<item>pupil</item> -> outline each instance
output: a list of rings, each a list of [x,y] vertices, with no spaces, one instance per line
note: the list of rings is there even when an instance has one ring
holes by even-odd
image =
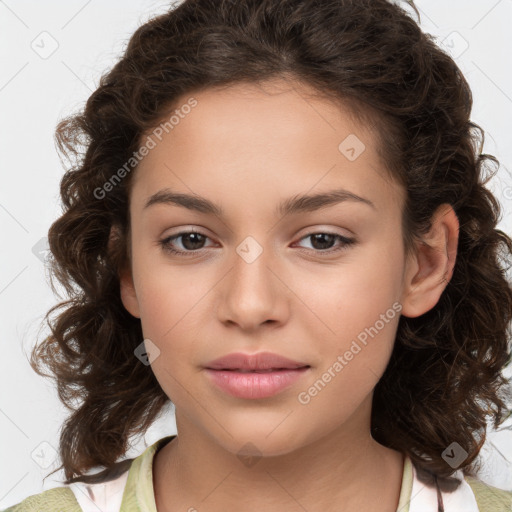
[[[192,250],[199,249],[201,244],[201,240],[195,242],[197,244],[199,244],[199,247],[194,246],[194,240],[191,244],[186,243],[186,239],[187,240],[191,238],[197,237],[201,238],[203,236],[197,233],[189,233],[191,234],[184,235],[183,238],[183,246],[187,249]],[[192,245],[192,247],[189,246]]]
[[[330,234],[315,234],[317,235],[312,235],[312,244],[314,248],[319,249],[323,249],[330,248],[325,246],[326,237],[327,239],[327,245],[331,246],[330,245],[330,242],[332,242],[334,237],[334,235]],[[316,247],[316,241],[320,239],[320,247]],[[323,241],[325,243],[322,243],[322,239]]]

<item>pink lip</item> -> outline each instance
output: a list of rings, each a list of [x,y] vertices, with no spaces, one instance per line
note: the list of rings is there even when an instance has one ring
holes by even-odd
[[[288,359],[273,353],[265,352],[252,355],[240,353],[234,353],[210,362],[205,368],[206,372],[215,384],[222,390],[235,397],[249,399],[258,399],[270,397],[287,388],[300,378],[309,369],[309,365]]]
[[[233,396],[246,399],[261,399],[270,397],[282,391],[291,385],[300,378],[303,374],[309,370],[309,366],[297,369],[275,370],[264,373],[244,373],[234,370],[219,370],[207,369],[205,370],[214,384],[224,391]]]
[[[254,354],[233,353],[214,360],[205,365],[205,368],[217,370],[233,370],[284,369],[294,369],[310,365],[306,363],[294,361],[274,353],[268,352],[262,352]]]

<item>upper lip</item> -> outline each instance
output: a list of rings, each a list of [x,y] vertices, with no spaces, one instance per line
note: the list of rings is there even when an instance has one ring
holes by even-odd
[[[261,352],[254,354],[232,353],[209,362],[205,367],[209,369],[222,370],[254,370],[277,369],[295,369],[308,366],[306,363],[295,361],[271,352]]]

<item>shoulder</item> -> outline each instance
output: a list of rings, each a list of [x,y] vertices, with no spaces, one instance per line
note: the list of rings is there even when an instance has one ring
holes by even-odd
[[[71,489],[67,487],[56,487],[28,497],[19,503],[1,511],[4,512],[35,512],[48,511],[71,512],[81,512],[81,509]]]
[[[495,487],[482,481],[477,478],[469,476],[465,476],[465,480],[470,486],[474,494],[480,511],[493,512],[491,511],[503,512],[512,510],[512,492]]]
[[[154,499],[152,479],[152,463],[155,452],[177,436],[173,435],[162,438],[146,448],[144,452],[134,459],[126,459],[117,463],[109,469],[88,476],[86,481],[81,481],[69,484],[64,487],[53,488],[38,494],[27,497],[23,501],[0,512],[97,512],[101,510],[106,510],[110,512],[122,510],[138,510],[138,502],[154,504]]]

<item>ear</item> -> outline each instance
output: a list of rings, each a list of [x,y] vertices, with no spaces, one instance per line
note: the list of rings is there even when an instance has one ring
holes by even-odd
[[[140,314],[139,305],[134,286],[132,273],[130,268],[125,268],[120,273],[120,293],[122,302],[126,310],[133,316],[140,319]]]
[[[133,316],[140,319],[140,314],[138,301],[135,290],[130,261],[127,265],[119,270],[120,292],[121,300],[126,310]],[[119,226],[115,225],[111,227],[108,245],[110,253],[115,252],[118,247],[118,243],[130,243],[130,240],[128,236],[128,242],[121,237]]]
[[[431,229],[417,245],[414,255],[409,257],[406,264],[404,286],[402,298],[402,314],[407,317],[418,317],[433,308],[437,303],[453,274],[457,253],[459,230],[459,220],[450,204],[442,204],[436,211],[433,216]]]

